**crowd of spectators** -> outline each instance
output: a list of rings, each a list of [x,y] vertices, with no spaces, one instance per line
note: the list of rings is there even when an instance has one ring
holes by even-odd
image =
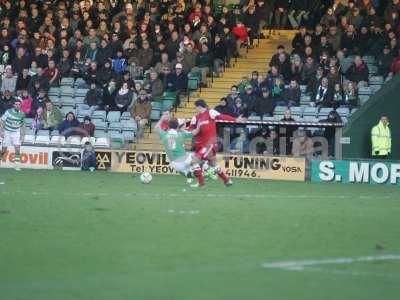
[[[138,116],[138,101],[146,107],[139,110],[147,112],[148,104],[137,100],[141,94],[145,101],[159,100],[168,92],[178,95],[186,92],[189,71],[199,76],[203,85],[207,84],[206,77],[212,74],[218,76],[233,57],[238,55],[238,49],[243,44],[252,44],[253,38],[257,36],[259,22],[254,22],[256,11],[254,4],[246,7],[247,12],[243,18],[241,9],[216,8],[211,1],[176,1],[162,0],[158,2],[141,0],[137,1],[108,0],[102,1],[42,1],[30,0],[11,1],[5,0],[0,3],[1,8],[0,37],[0,64],[4,73],[1,86],[0,114],[9,107],[15,97],[23,97],[25,114],[35,119],[35,126],[41,127],[40,121],[46,114],[46,103],[50,100],[47,94],[50,88],[59,86],[63,77],[73,77],[78,88],[90,88],[84,103],[77,109],[93,111],[97,109],[114,110],[131,112],[133,118],[138,120],[139,127],[145,125],[148,115]],[[72,112],[66,115],[64,121],[57,120],[59,125],[68,123],[70,118],[77,119]]]
[[[205,86],[210,74],[218,76],[233,57],[237,57],[243,44],[251,47],[255,38],[269,38],[260,31],[266,27],[271,35],[280,29],[298,29],[290,50],[280,46],[270,62],[266,77],[254,71],[250,78],[244,77],[221,102],[217,109],[232,115],[271,115],[276,105],[300,106],[301,86],[305,86],[313,106],[335,108],[340,106],[357,107],[359,103],[357,89],[369,83],[369,69],[362,57],[369,56],[375,57],[378,67],[377,74],[388,78],[400,71],[400,60],[398,42],[400,1],[396,0],[321,1],[317,0],[288,1],[244,0],[235,5],[224,6],[216,1],[183,0],[137,1],[107,0],[93,1],[3,0],[0,4],[0,68],[3,73],[1,85],[0,114],[6,110],[17,96],[22,98],[24,112],[34,119],[33,126],[44,129],[69,128],[73,124],[85,127],[90,120],[80,123],[72,111],[63,117],[57,107],[51,105],[47,93],[51,87],[58,87],[63,77],[74,77],[76,86],[89,89],[84,102],[78,109],[92,111],[96,109],[114,110],[130,112],[141,130],[146,125],[149,115],[150,101],[159,100],[168,92],[179,94],[186,92],[188,73],[197,74]]]
[[[298,32],[292,42],[292,51],[281,45],[271,59],[266,76],[254,71],[249,78],[245,76],[237,85],[232,86],[229,94],[223,98],[216,108],[220,112],[235,116],[242,115],[246,117],[254,115],[262,117],[272,116],[276,106],[285,106],[289,108],[300,105],[302,93],[309,99],[309,105],[318,108],[333,108],[328,118],[320,121],[340,122],[340,117],[335,111],[338,107],[357,108],[360,104],[358,90],[369,85],[370,73],[367,58],[375,63],[377,69],[374,75],[383,77],[386,81],[400,71],[400,60],[398,39],[400,27],[399,17],[400,7],[400,0],[378,1],[363,0],[357,1],[294,1],[279,1],[275,2],[275,10],[270,8],[268,22],[272,29],[297,28]],[[255,134],[274,138],[278,128],[262,128]],[[241,132],[236,135],[233,149],[237,146],[236,138],[240,141],[248,141],[252,134]],[[332,153],[332,130],[326,130],[323,134],[330,142],[330,153]],[[279,147],[272,147],[269,154],[279,154]],[[284,154],[293,154],[291,147],[287,147]],[[317,5],[309,5],[311,2]]]

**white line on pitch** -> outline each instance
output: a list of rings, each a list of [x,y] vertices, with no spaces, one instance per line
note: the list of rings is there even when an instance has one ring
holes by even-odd
[[[298,271],[304,270],[305,267],[321,265],[327,265],[331,264],[335,265],[342,264],[349,264],[361,262],[387,261],[400,260],[400,255],[379,255],[377,256],[365,256],[350,258],[332,258],[316,260],[309,260],[287,261],[283,261],[263,263],[262,266],[263,268],[274,269],[280,269],[287,270]]]

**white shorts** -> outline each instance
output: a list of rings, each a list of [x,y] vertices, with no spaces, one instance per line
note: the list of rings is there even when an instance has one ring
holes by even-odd
[[[182,174],[186,176],[189,172],[191,168],[191,163],[193,158],[193,154],[191,153],[187,153],[187,154],[184,158],[177,160],[171,162],[171,165],[177,172]]]
[[[2,145],[4,147],[19,146],[21,145],[20,136],[20,132],[19,130],[15,132],[4,131],[4,139]]]

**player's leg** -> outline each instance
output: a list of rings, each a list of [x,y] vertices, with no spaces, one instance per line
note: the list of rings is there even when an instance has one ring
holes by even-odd
[[[209,153],[208,157],[209,165],[213,168],[215,172],[218,176],[223,182],[226,186],[229,186],[233,184],[231,180],[228,175],[226,175],[224,171],[222,169],[217,163],[216,150],[216,144],[211,150]]]
[[[199,186],[204,186],[205,184],[205,182],[203,170],[200,166],[201,158],[199,158],[197,154],[195,156],[194,154],[191,164],[191,168],[193,171],[193,173],[197,180]]]
[[[5,161],[5,155],[7,151],[9,146],[11,145],[11,141],[10,140],[11,138],[9,132],[7,132],[5,131],[4,133],[2,145],[0,156],[0,164],[3,160],[4,159]]]
[[[19,171],[20,169],[20,145],[21,147],[20,133],[18,132],[14,132],[11,136],[11,141],[14,147],[15,151],[15,159],[14,157],[15,163],[15,170]]]
[[[1,149],[0,156],[0,163],[2,162],[7,151],[7,146],[4,145],[4,143],[3,141],[3,145]]]

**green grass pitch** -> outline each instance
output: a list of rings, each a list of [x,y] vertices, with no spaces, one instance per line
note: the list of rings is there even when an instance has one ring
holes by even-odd
[[[398,188],[383,186],[325,184],[240,180],[235,180],[234,186],[226,188],[218,182],[210,182],[206,189],[190,190],[181,176],[155,176],[149,185],[140,184],[138,175],[97,172],[93,173],[50,171],[16,171],[2,169],[0,175],[0,221],[0,299],[9,300],[78,300],[83,299],[110,300],[130,299],[141,300],[251,300],[370,299],[400,299],[400,260],[356,262],[344,264],[317,264],[294,269],[264,268],[263,263],[309,260],[314,261],[329,258],[357,258],[367,256],[400,255],[400,193]]]

